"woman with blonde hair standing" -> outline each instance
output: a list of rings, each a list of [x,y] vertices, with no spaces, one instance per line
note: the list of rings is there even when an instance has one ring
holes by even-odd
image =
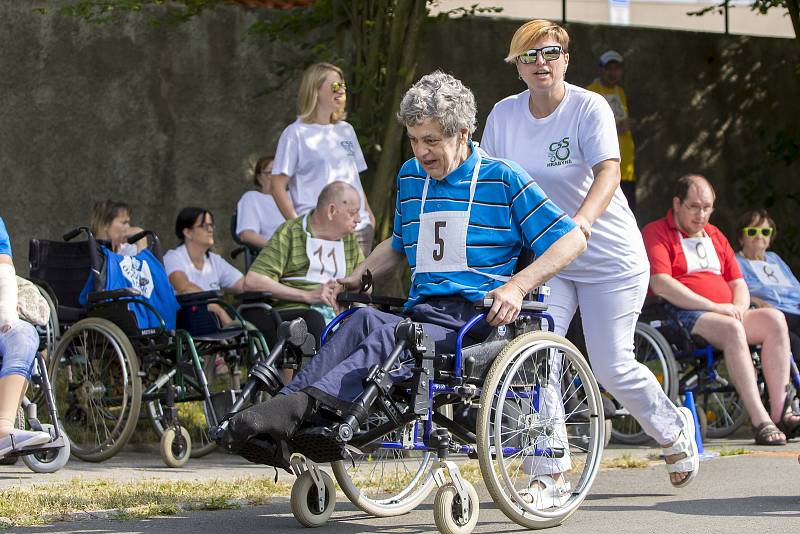
[[[662,446],[673,486],[685,486],[695,477],[699,466],[692,418],[686,408],[677,409],[648,369],[636,361],[633,350],[634,329],[648,288],[649,265],[642,238],[633,215],[620,189],[620,154],[613,112],[604,97],[566,82],[565,75],[569,62],[569,36],[561,26],[546,20],[533,20],[521,26],[513,36],[506,62],[514,65],[519,78],[527,87],[523,92],[506,98],[495,105],[487,120],[481,145],[491,156],[513,160],[529,173],[549,197],[579,225],[587,239],[588,250],[548,282],[551,288],[549,310],[555,320],[556,332],[564,335],[577,308],[581,309],[589,359],[597,379],[640,423],[645,431]],[[556,503],[567,493],[560,486],[561,474],[569,468],[569,458],[553,459],[535,475],[528,498],[537,502]],[[547,389],[553,404],[560,403],[559,384]]]
[[[375,220],[366,198],[359,174],[368,168],[353,127],[345,121],[346,87],[342,70],[336,66],[328,63],[316,63],[307,68],[303,75],[298,96],[298,119],[284,129],[279,140],[276,156],[273,165],[272,189],[275,202],[287,221],[311,211],[316,204],[319,193],[328,184],[335,181],[342,181],[355,187],[361,197],[361,221],[356,230],[357,239],[366,257],[371,252]]]

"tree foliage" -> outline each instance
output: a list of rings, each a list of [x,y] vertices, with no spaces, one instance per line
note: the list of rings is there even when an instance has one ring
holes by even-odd
[[[772,9],[785,9],[789,15],[794,31],[796,40],[800,43],[800,0],[754,0],[750,8],[755,11],[761,14],[765,14]],[[687,13],[692,16],[701,16],[711,12],[722,13],[730,6],[731,0],[722,0],[719,4],[708,6],[702,9]]]

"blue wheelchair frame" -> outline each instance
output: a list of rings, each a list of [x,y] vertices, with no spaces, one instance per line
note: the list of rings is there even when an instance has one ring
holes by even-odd
[[[434,397],[438,394],[462,394],[457,388],[436,382],[433,377],[429,382],[428,398],[429,404],[424,422],[421,439],[419,433],[419,417],[414,422],[413,440],[411,445],[405,445],[399,441],[379,441],[375,444],[380,448],[399,450],[409,450],[431,452],[436,451],[436,447],[428,446],[433,428],[433,411],[432,406]],[[463,375],[463,365],[462,350],[464,339],[470,330],[481,321],[485,320],[486,313],[482,312],[475,315],[459,329],[455,345],[454,374],[453,379],[462,383],[468,378]],[[354,307],[343,311],[329,323],[323,332],[321,338],[321,345],[325,344],[335,328],[359,309]],[[531,399],[534,412],[540,412],[539,402],[541,384],[536,383],[532,393],[512,394],[506,392],[506,398],[522,398]],[[554,319],[549,313],[541,311],[523,311],[519,314],[546,321],[550,332],[554,332]],[[541,449],[537,448],[532,455],[550,458],[563,457],[563,452],[555,451],[551,448]],[[472,444],[460,444],[457,452],[470,455],[475,453],[477,448]],[[503,454],[509,455],[519,453],[524,449],[513,447],[503,447]],[[539,292],[534,302],[543,302],[545,295]]]

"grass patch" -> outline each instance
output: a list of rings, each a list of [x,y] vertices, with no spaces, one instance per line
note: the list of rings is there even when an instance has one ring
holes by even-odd
[[[637,458],[628,453],[618,457],[602,461],[601,467],[606,468],[614,468],[627,469],[648,467],[651,462],[647,459]]]
[[[719,456],[729,456],[746,455],[754,453],[750,450],[745,448],[735,448],[731,449],[723,447],[719,452]]]
[[[15,525],[32,525],[52,521],[76,512],[95,512],[107,510],[117,510],[115,517],[122,519],[149,517],[156,515],[174,515],[184,508],[199,509],[227,509],[240,507],[242,502],[257,504],[268,503],[274,495],[288,495],[291,489],[287,484],[274,482],[271,477],[247,477],[230,480],[169,482],[157,480],[149,480],[121,483],[111,481],[74,479],[68,482],[20,488],[11,488],[0,491],[0,517],[6,518]]]

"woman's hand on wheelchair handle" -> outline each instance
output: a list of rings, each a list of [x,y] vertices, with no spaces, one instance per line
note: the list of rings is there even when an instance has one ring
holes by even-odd
[[[486,298],[494,299],[492,305],[486,316],[487,323],[492,326],[498,326],[511,323],[517,318],[521,309],[523,299],[526,294],[515,282],[511,281],[486,294]]]

